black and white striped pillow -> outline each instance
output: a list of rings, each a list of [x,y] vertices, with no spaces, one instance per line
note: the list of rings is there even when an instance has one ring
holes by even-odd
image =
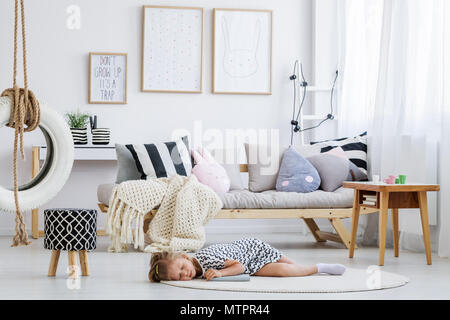
[[[355,137],[348,137],[331,140],[322,141],[316,142],[310,142],[311,145],[315,145],[321,148],[320,152],[323,153],[337,147],[341,147],[345,152],[351,162],[357,166],[361,171],[367,174],[367,132],[365,132]]]
[[[189,149],[189,145],[187,137],[184,137],[176,141],[150,144],[129,144],[125,146],[131,153],[135,161],[137,168],[141,175],[141,179],[145,179],[166,177],[170,177],[175,175],[190,176],[192,169],[192,164]]]

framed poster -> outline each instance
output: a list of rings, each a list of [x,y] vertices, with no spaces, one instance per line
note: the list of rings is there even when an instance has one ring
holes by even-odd
[[[185,7],[143,6],[142,54],[141,86],[141,90],[145,92],[175,92],[202,93],[203,43],[203,8]]]
[[[213,63],[212,92],[226,94],[271,94],[272,90],[272,10],[232,9],[213,9]]]
[[[101,53],[91,52],[89,56],[89,104],[127,104],[127,53]]]

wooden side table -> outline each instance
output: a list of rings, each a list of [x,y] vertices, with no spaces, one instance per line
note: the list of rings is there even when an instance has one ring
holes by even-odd
[[[115,147],[111,145],[92,145],[88,144],[86,145],[75,145],[74,161],[88,160],[93,161],[93,160],[110,161],[117,161]],[[33,146],[32,151],[32,178],[36,177],[40,170],[40,161],[46,160],[47,150],[47,146]],[[39,217],[39,208],[32,209],[32,237],[36,239],[44,236],[44,231],[38,229]],[[106,230],[98,230],[97,235],[101,236],[106,235]]]
[[[352,216],[352,222],[351,241],[349,251],[349,257],[353,258],[358,223],[361,207],[375,208],[379,210],[379,265],[384,266],[388,209],[392,209],[394,248],[395,257],[399,257],[399,239],[398,210],[402,208],[419,208],[421,217],[427,264],[431,265],[432,261],[431,257],[430,238],[428,217],[427,196],[427,192],[432,191],[440,191],[440,185],[420,184],[395,184],[393,185],[381,183],[365,182],[344,182],[342,187],[354,189],[354,196]],[[376,197],[375,205],[362,204],[364,195],[371,195]]]

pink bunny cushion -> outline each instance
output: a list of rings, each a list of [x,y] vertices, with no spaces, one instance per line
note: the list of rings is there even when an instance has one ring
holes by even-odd
[[[207,150],[201,147],[198,147],[197,150],[192,150],[192,155],[195,161],[195,165],[192,172],[201,183],[207,185],[217,193],[225,193],[229,191],[230,187],[230,180],[224,168],[220,165],[218,163]]]

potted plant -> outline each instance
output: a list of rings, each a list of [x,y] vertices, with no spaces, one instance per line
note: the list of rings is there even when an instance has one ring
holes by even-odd
[[[72,112],[66,113],[66,117],[72,133],[73,141],[74,139],[74,144],[79,145],[83,145],[88,143],[87,134],[87,127],[89,120],[89,114],[83,113],[79,111],[75,111],[77,112]]]

